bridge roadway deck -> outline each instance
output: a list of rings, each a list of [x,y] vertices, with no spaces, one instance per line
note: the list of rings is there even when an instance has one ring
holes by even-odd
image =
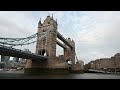
[[[4,55],[9,56],[22,58],[36,60],[46,60],[47,58],[47,57],[35,54],[36,53],[32,53],[26,52],[22,50],[8,47],[4,46],[1,46],[0,44],[0,55]]]

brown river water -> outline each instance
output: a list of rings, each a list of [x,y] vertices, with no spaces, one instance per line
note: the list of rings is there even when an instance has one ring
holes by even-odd
[[[32,74],[26,75],[22,72],[24,71],[0,71],[0,79],[120,79],[120,73],[119,75],[117,74],[109,74],[95,73],[89,73],[75,74],[44,74],[36,75]]]

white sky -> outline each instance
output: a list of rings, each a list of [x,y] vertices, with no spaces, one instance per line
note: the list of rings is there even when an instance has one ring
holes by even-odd
[[[86,64],[87,63],[92,60],[94,60],[98,58],[105,58],[110,57],[114,55],[119,52],[120,48],[120,40],[119,42],[120,34],[119,36],[120,30],[120,12],[118,11],[0,11],[0,37],[26,37],[35,34],[37,31],[37,27],[39,19],[41,18],[43,23],[43,21],[47,15],[52,15],[53,12],[54,19],[57,19],[58,23],[58,31],[66,38],[71,38],[75,41],[76,49],[77,56],[79,60],[83,60]],[[35,44],[34,44],[30,46],[20,47],[21,48],[29,48],[30,50],[35,52]],[[60,54],[62,54],[63,49],[57,48],[57,52]]]

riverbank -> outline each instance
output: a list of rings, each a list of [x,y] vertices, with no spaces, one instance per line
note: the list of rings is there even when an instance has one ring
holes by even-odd
[[[115,72],[117,73],[111,72],[107,73],[103,72],[86,72],[84,73],[89,73],[93,74],[91,73],[95,74],[99,73],[97,74],[104,74],[109,75],[107,74],[112,75],[120,75],[120,72]]]

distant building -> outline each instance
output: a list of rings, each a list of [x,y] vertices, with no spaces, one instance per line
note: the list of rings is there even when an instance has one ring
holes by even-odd
[[[116,68],[120,68],[120,53],[118,53],[114,55],[115,62]]]
[[[8,62],[10,58],[10,56],[7,56],[1,55],[1,62]]]
[[[0,63],[0,69],[6,68],[5,67],[5,63],[1,62]]]
[[[85,65],[85,68],[86,70],[89,69],[104,70],[105,70],[105,69],[109,71],[120,71],[120,53],[118,53],[113,56],[114,57],[109,58],[105,58],[97,59],[94,61],[92,61]]]
[[[18,62],[19,60],[19,58],[18,57],[14,57],[13,60],[14,62]]]

